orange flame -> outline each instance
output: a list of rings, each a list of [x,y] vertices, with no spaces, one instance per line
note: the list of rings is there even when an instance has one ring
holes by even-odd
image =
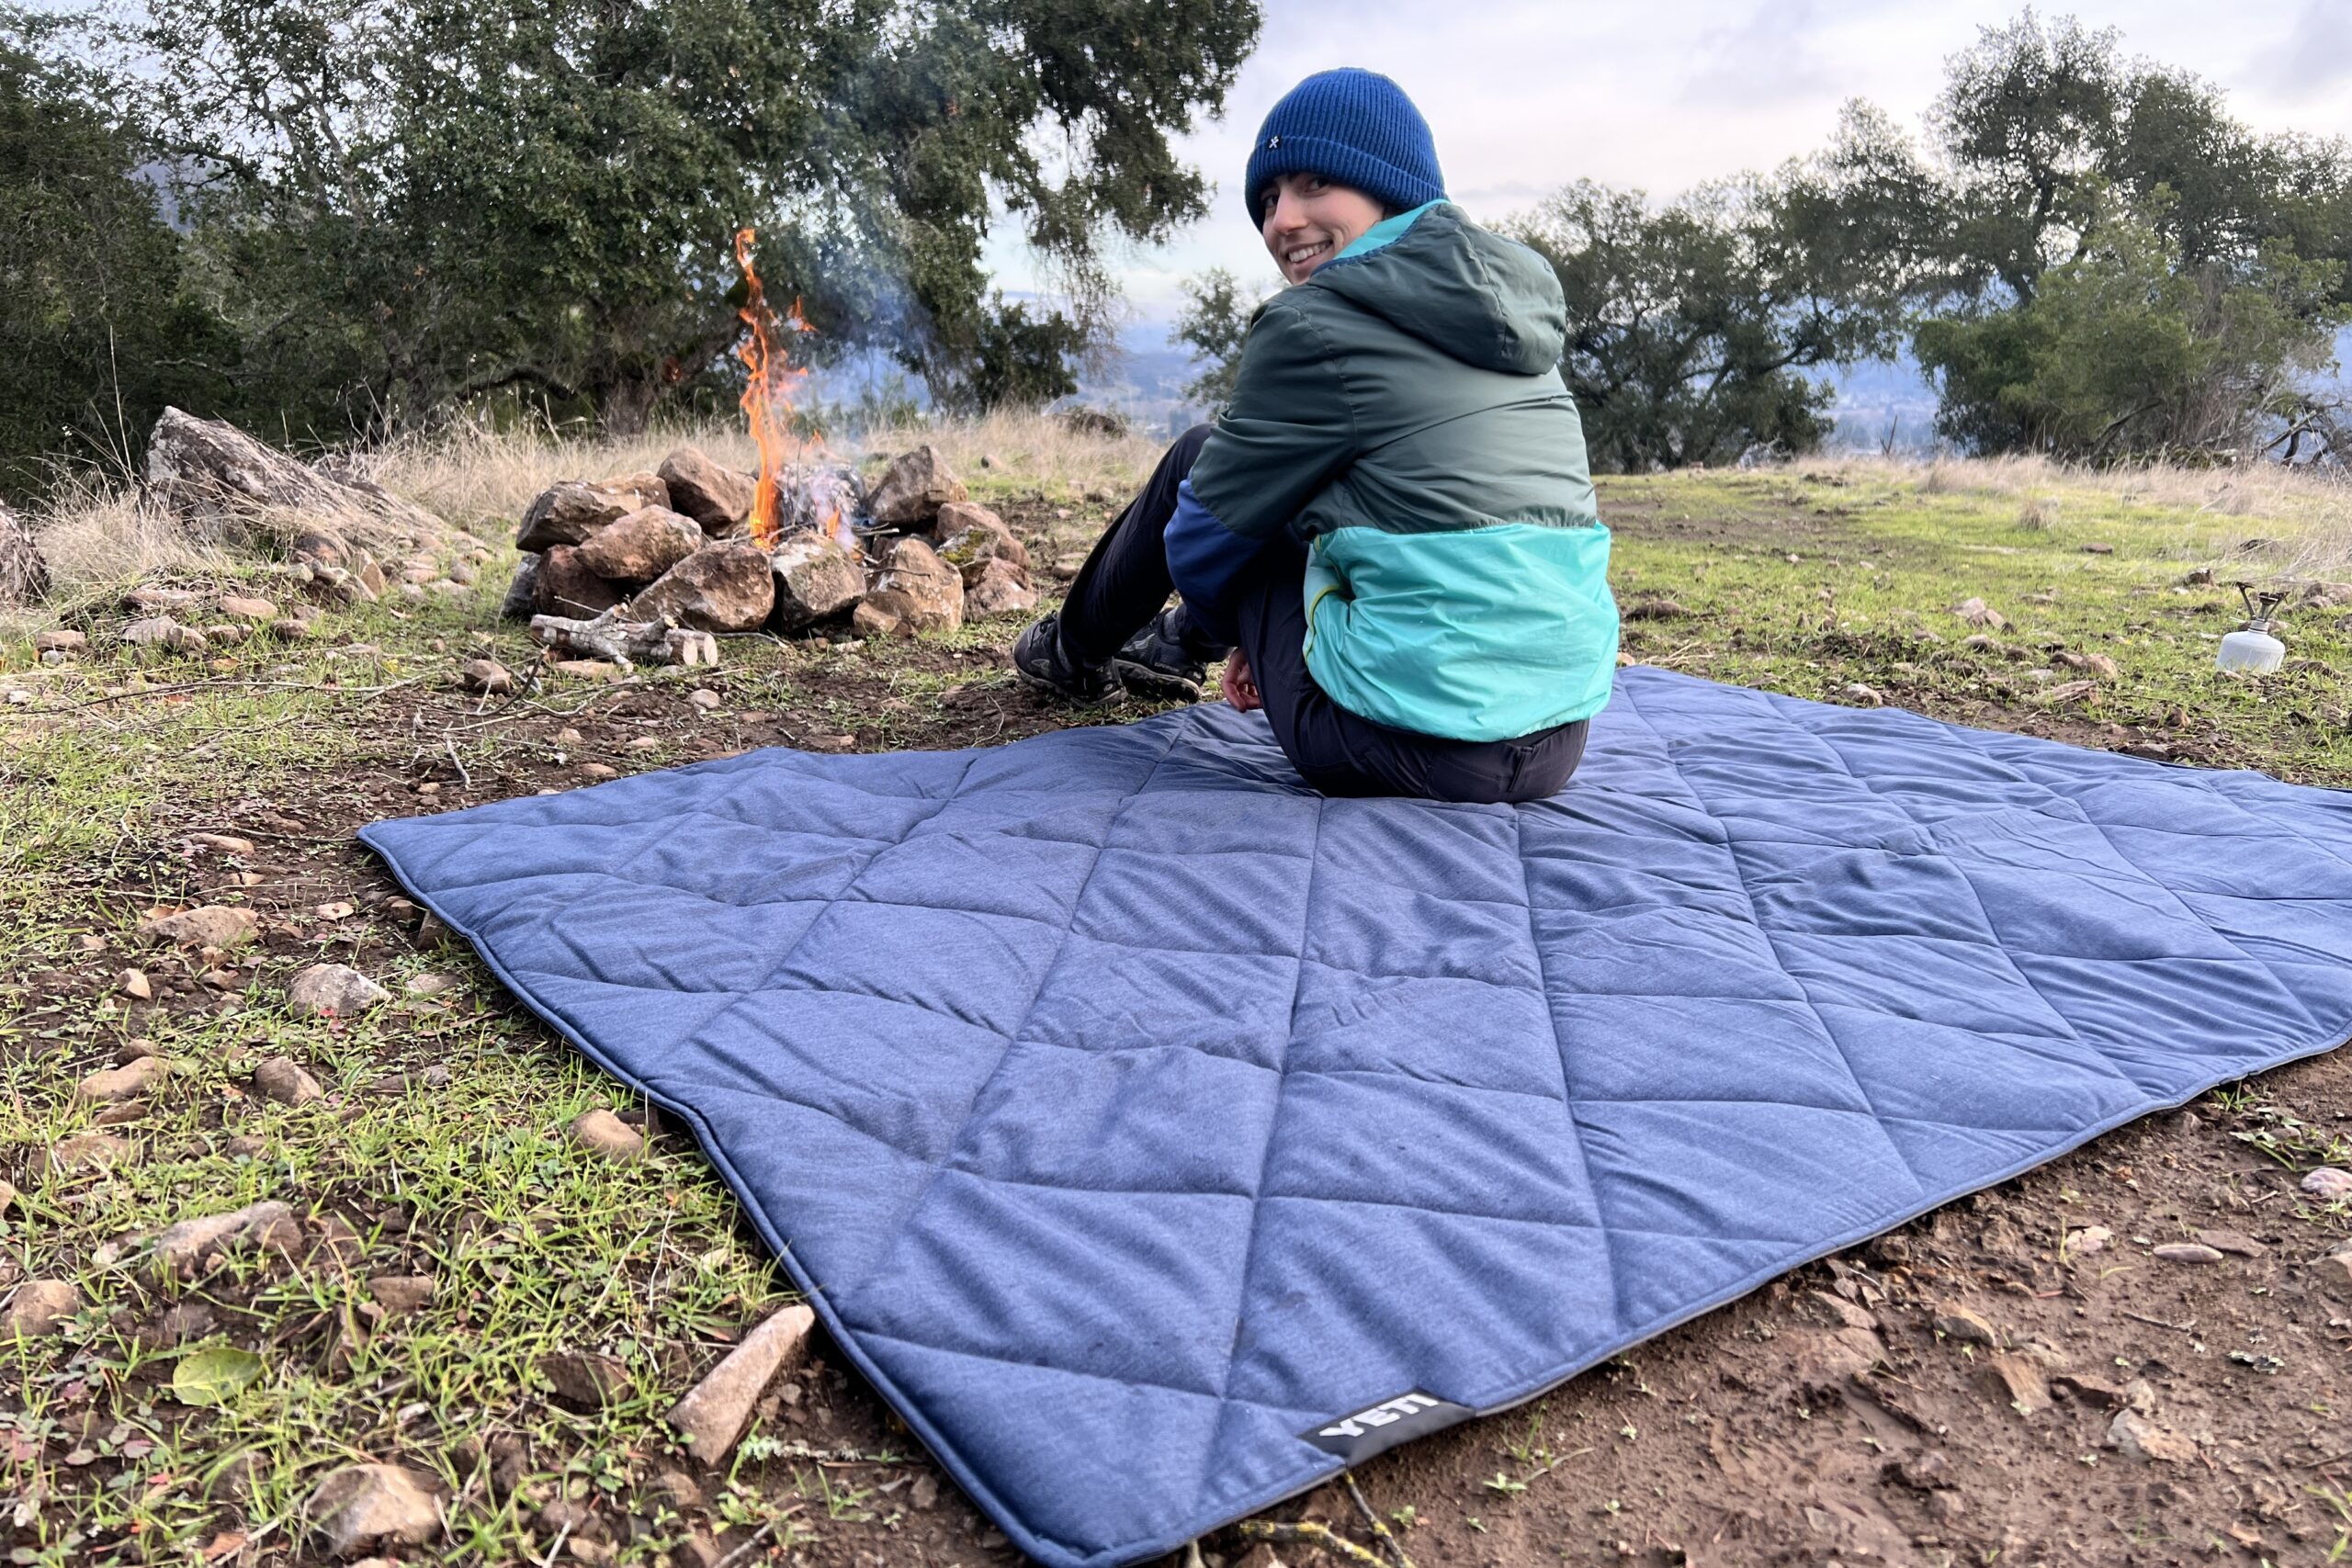
[[[808,373],[791,367],[775,335],[777,321],[767,303],[751,255],[756,230],[747,226],[736,232],[733,249],[748,291],[739,314],[750,329],[750,336],[734,350],[749,372],[741,402],[761,457],[750,522],[752,536],[763,548],[773,548],[783,530],[778,476],[792,443],[788,422],[793,405],[793,392]],[[808,332],[797,299],[785,321],[796,332]]]

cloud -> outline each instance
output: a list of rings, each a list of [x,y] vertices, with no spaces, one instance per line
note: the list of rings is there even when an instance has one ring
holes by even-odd
[[[1685,104],[1765,106],[1815,99],[1834,89],[1832,72],[1817,48],[1821,28],[1816,21],[1814,0],[1764,0],[1744,17],[1713,32],[1695,66],[1682,83],[1680,96]]]
[[[2306,0],[2281,39],[2255,55],[2247,75],[2264,86],[2293,98],[2312,98],[2352,81],[2352,6],[2340,0]]]

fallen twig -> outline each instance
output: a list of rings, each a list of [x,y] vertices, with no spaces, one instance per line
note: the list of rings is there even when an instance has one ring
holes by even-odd
[[[376,695],[423,684],[424,676],[378,686],[358,687],[327,683],[229,680],[185,682],[148,686],[67,705],[63,712],[141,698],[172,694],[176,693],[212,690],[250,689],[318,692],[345,695]]]
[[[1375,1538],[1388,1551],[1397,1568],[1415,1568],[1413,1564],[1390,1529],[1365,1498],[1351,1471],[1343,1471],[1340,1475],[1345,1490],[1365,1520]]]
[[[2186,1324],[2177,1324],[2125,1309],[2123,1315],[2151,1325],[2185,1333],[2194,1333],[2197,1326],[2193,1319]]]
[[[762,1525],[750,1539],[731,1551],[717,1564],[715,1568],[732,1568],[748,1557],[751,1553],[775,1529],[775,1520],[769,1520]]]
[[[1381,1558],[1316,1521],[1287,1524],[1249,1518],[1235,1528],[1247,1540],[1312,1546],[1352,1562],[1371,1564],[1375,1568],[1387,1568]]]

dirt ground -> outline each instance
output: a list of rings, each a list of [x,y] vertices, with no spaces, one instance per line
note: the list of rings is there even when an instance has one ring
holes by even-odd
[[[2324,1055],[2202,1099],[1772,1283],[1518,1408],[1392,1450],[1354,1473],[1362,1500],[1333,1485],[1262,1515],[1260,1545],[1236,1528],[1199,1543],[1207,1565],[1355,1560],[1517,1568],[1537,1563],[2038,1565],[2334,1562],[2352,1548],[2352,1436],[2335,1411],[2352,1338],[2352,1269],[2326,1257],[2352,1233],[2352,1213],[2300,1192],[2299,1172],[2351,1156],[2352,1059]],[[503,739],[493,754],[467,763],[418,741],[485,718],[482,701],[429,682],[351,714],[372,765],[296,770],[262,795],[190,791],[172,831],[237,834],[255,847],[233,864],[163,852],[121,857],[97,874],[123,899],[232,890],[265,919],[257,971],[328,955],[367,970],[429,951],[434,939],[350,834],[371,820],[579,784],[582,758],[633,768],[775,744],[865,750],[1002,743],[1071,721],[1006,679],[1010,621],[949,646],[910,645],[884,665],[849,656],[797,664],[786,685],[710,677],[718,710],[695,706],[684,682],[571,689],[560,704],[488,707]],[[776,1452],[740,1467],[737,1482],[808,1500],[783,1560],[821,1568],[1009,1562],[1011,1549],[919,1450],[865,1383],[822,1345],[763,1405]],[[356,1189],[307,1195],[375,1246],[368,1272],[428,1271],[474,1221]],[[24,1040],[107,991],[123,958],[103,942],[62,948],[17,990]],[[1928,682],[1897,700],[1973,723],[2007,722],[2095,745],[2143,744],[2162,728],[2015,709]],[[651,1560],[706,1568],[766,1560],[777,1544],[696,1502],[676,1508],[717,1551],[665,1550]],[[170,976],[128,1024],[152,1034],[231,1010],[235,991],[192,975]],[[155,1361],[60,1404],[86,1441],[171,1376]],[[272,1342],[334,1375],[338,1324],[274,1307]],[[1676,517],[1634,498],[1615,513],[1625,534],[1754,538],[1745,525]],[[447,1447],[522,1476],[551,1468],[511,1434],[448,1431]],[[181,1304],[160,1297],[120,1306],[117,1330],[158,1347],[187,1337]],[[383,1093],[407,1093],[435,1069],[431,1032],[421,1032],[373,1066]],[[564,1051],[492,985],[451,1004]],[[205,1310],[231,1328],[274,1287],[262,1276],[218,1282]],[[662,1457],[631,1450],[609,1505],[616,1539]],[[554,1562],[553,1542],[535,1536],[527,1549],[417,1551],[411,1560]],[[1792,549],[1838,548],[1838,519],[1789,521]],[[111,1540],[87,1561],[214,1561]],[[1012,515],[1049,558],[1059,530],[1042,503]],[[665,1351],[682,1378],[716,1356],[707,1341]],[[666,1152],[692,1160],[690,1142],[630,1110]],[[2201,1242],[2216,1258],[2170,1262],[2155,1247]],[[241,1111],[226,1100],[205,1127],[233,1139]],[[111,1454],[83,1462],[92,1479],[131,1472]],[[311,911],[341,901],[356,915],[322,925]],[[1317,1545],[1311,1521],[1351,1543]],[[62,1066],[84,1071],[106,1039]],[[1375,1541],[1367,1506],[1393,1538]]]

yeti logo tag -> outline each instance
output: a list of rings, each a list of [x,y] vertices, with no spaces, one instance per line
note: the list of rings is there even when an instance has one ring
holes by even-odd
[[[1352,1464],[1409,1439],[1471,1417],[1473,1410],[1415,1390],[1300,1434],[1306,1440]]]

